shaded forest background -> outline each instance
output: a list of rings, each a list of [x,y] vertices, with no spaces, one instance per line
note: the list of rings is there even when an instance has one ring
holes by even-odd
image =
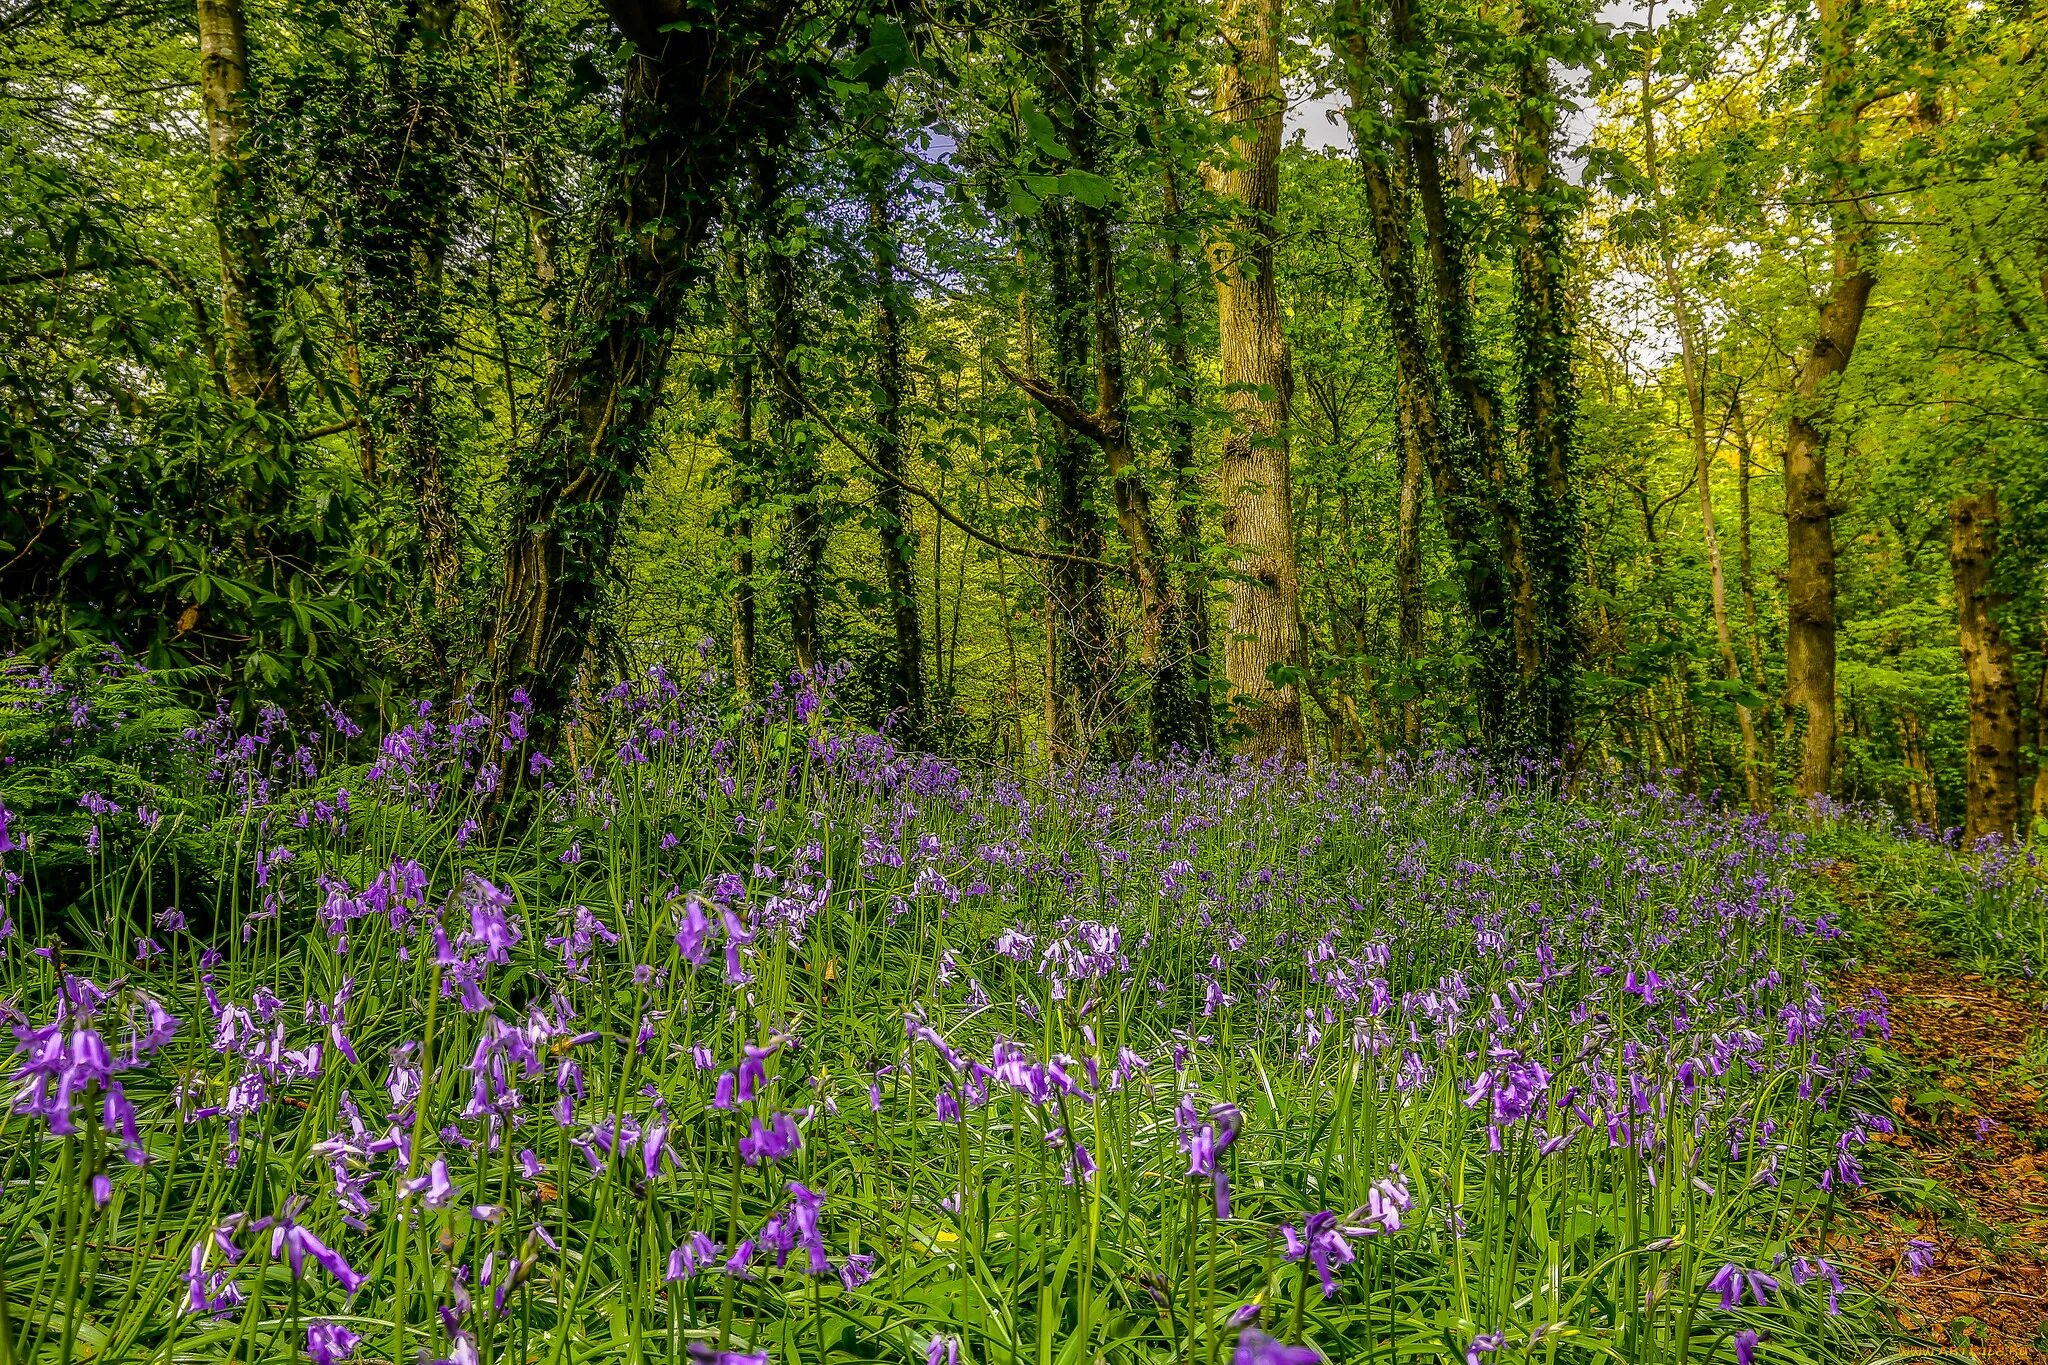
[[[556,725],[612,677],[710,655],[756,698],[799,669],[831,671],[840,702],[918,746],[1032,763],[1223,747],[1324,760],[1451,744],[1527,758],[1651,766],[1760,808],[1814,794],[1891,803],[1928,826],[2017,834],[2048,817],[2048,214],[2048,114],[2038,12],[2025,3],[1742,0],[1594,13],[1573,0],[997,1],[921,5],[715,0],[365,0],[280,7],[260,0],[4,0],[0,18],[0,651],[77,664],[111,645],[234,709],[327,702],[392,715],[416,694],[500,705],[518,688]]]

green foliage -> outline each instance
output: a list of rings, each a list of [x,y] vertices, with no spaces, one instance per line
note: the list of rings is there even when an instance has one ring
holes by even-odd
[[[56,928],[70,912],[136,901],[150,914],[182,884],[198,890],[218,859],[210,824],[213,804],[202,797],[192,749],[202,719],[186,704],[197,680],[187,672],[149,670],[116,656],[78,648],[43,666],[17,658],[0,665],[0,804],[15,818],[14,838],[25,838],[37,902],[65,912],[46,926],[26,926],[24,932]]]

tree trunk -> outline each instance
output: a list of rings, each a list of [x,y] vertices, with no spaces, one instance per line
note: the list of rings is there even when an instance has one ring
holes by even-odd
[[[1087,564],[1064,558],[1046,565],[1048,626],[1047,729],[1053,761],[1065,764],[1086,759],[1099,741],[1113,686],[1100,571]],[[1048,202],[1039,216],[1046,240],[1047,283],[1046,297],[1052,384],[1066,394],[1077,391],[1087,378],[1089,323],[1083,291],[1083,251],[1068,203]],[[1072,555],[1100,557],[1103,542],[1085,438],[1067,424],[1056,422],[1040,436],[1043,523],[1050,548]]]
[[[773,384],[772,423],[777,481],[788,504],[784,533],[783,561],[788,584],[792,647],[798,669],[809,676],[822,664],[820,606],[826,545],[815,454],[805,439],[804,414],[798,395],[797,351],[803,343],[799,273],[803,262],[787,241],[795,225],[777,149],[757,154],[754,163],[757,220],[765,245],[765,289],[768,318],[765,359]]]
[[[728,305],[734,309],[733,343],[734,397],[737,414],[734,447],[730,455],[730,536],[733,543],[732,638],[734,691],[748,703],[758,698],[757,602],[755,581],[754,526],[755,482],[759,459],[754,445],[755,375],[754,343],[741,323],[753,306],[747,282],[745,250],[731,254],[738,298]]]
[[[884,480],[875,491],[879,513],[877,527],[895,637],[895,653],[891,669],[891,705],[901,732],[912,746],[925,742],[926,706],[923,677],[921,620],[913,567],[917,544],[901,483]],[[903,330],[904,298],[897,276],[898,243],[890,198],[890,185],[886,179],[871,189],[867,209],[876,298],[876,430],[874,462],[892,478],[900,478],[904,465],[903,410],[907,382]]]
[[[1995,490],[1987,487],[1958,497],[1950,504],[1950,558],[1957,605],[1960,649],[1969,687],[1969,741],[1967,753],[1966,842],[1994,834],[2010,840],[2017,833],[2020,803],[2019,764],[2021,710],[2013,651],[1996,615],[2007,599],[1994,585],[2000,515]]]
[[[1403,460],[1398,509],[1397,538],[1394,563],[1399,617],[1399,638],[1406,669],[1404,681],[1411,691],[1419,692],[1419,674],[1426,656],[1421,581],[1421,534],[1424,461],[1419,441],[1405,437],[1401,441]],[[1420,695],[1411,695],[1402,702],[1402,743],[1410,755],[1419,752],[1422,740]]]
[[[1197,747],[1199,729],[1190,681],[1190,626],[1187,606],[1153,513],[1149,493],[1131,442],[1127,406],[1121,304],[1116,281],[1111,212],[1107,207],[1075,206],[1092,305],[1096,395],[1093,412],[1082,411],[1072,389],[1060,389],[1030,375],[1011,376],[1072,434],[1088,438],[1103,455],[1140,605],[1140,658],[1149,683],[1148,736],[1153,754]],[[1099,175],[1096,51],[1084,38],[1078,70],[1061,25],[1046,23],[1038,52],[1046,67],[1043,100],[1069,139],[1078,171]]]
[[[1278,205],[1278,159],[1285,108],[1277,46],[1283,8],[1279,0],[1225,0],[1221,22],[1233,59],[1217,71],[1216,114],[1231,131],[1227,161],[1205,169],[1211,190],[1230,208],[1231,220],[1207,245],[1218,294],[1221,371],[1230,418],[1220,457],[1224,539],[1238,576],[1232,585],[1225,674],[1250,733],[1245,750],[1258,758],[1277,754],[1292,762],[1307,756],[1300,690],[1275,673],[1299,667],[1298,568],[1292,513],[1288,437],[1292,379],[1274,278],[1274,220]]]
[[[1163,208],[1168,275],[1166,337],[1172,409],[1167,422],[1167,452],[1172,475],[1178,534],[1172,551],[1184,576],[1180,590],[1184,604],[1188,683],[1192,702],[1191,745],[1205,751],[1216,744],[1208,686],[1212,673],[1207,576],[1204,565],[1201,514],[1202,487],[1195,459],[1195,374],[1188,346],[1185,307],[1186,268],[1179,234],[1184,228],[1178,175],[1170,158],[1165,159],[1163,175]],[[1168,145],[1154,120],[1154,144],[1163,149]],[[1164,101],[1155,78],[1152,95],[1156,104]]]
[[[1519,363],[1518,425],[1529,492],[1529,515],[1522,535],[1531,615],[1525,630],[1534,665],[1523,665],[1531,749],[1561,764],[1567,756],[1575,725],[1577,653],[1574,561],[1581,532],[1572,461],[1578,402],[1572,348],[1574,321],[1565,276],[1569,251],[1569,188],[1558,184],[1551,165],[1558,101],[1549,77],[1549,57],[1540,44],[1543,27],[1531,4],[1522,4],[1518,23],[1526,54],[1516,73],[1516,116],[1506,173],[1519,220],[1516,242],[1514,323]]]
[[[1507,733],[1510,687],[1516,671],[1511,649],[1510,599],[1504,565],[1489,529],[1494,510],[1479,486],[1484,482],[1483,462],[1469,423],[1449,416],[1431,361],[1420,276],[1410,245],[1411,206],[1404,175],[1409,164],[1400,122],[1386,117],[1389,100],[1375,76],[1360,0],[1344,0],[1335,17],[1337,37],[1346,60],[1350,121],[1368,201],[1369,216],[1395,362],[1397,431],[1403,448],[1404,471],[1426,468],[1461,579],[1472,628],[1472,685],[1481,735],[1489,747],[1502,743]],[[1375,135],[1379,126],[1395,129],[1391,147]],[[1413,517],[1419,534],[1419,501]]]
[[[1811,349],[1798,368],[1787,426],[1785,453],[1788,627],[1786,662],[1788,702],[1802,712],[1806,723],[1797,791],[1807,799],[1827,793],[1832,780],[1836,745],[1836,634],[1834,505],[1830,502],[1822,412],[1833,386],[1850,362],[1875,278],[1868,261],[1869,227],[1845,174],[1857,158],[1857,113],[1848,86],[1853,41],[1849,29],[1858,0],[1820,0],[1824,133],[1836,150],[1830,189],[1835,201],[1832,235],[1833,278]]]
[[[783,73],[782,35],[754,12],[734,16],[734,23],[681,25],[668,4],[614,0],[607,10],[636,50],[627,63],[619,114],[621,135],[582,284],[565,312],[542,390],[534,437],[508,462],[508,541],[490,656],[499,700],[515,685],[525,689],[543,726],[565,722],[579,665],[593,647],[603,586],[624,501],[640,482],[692,254],[742,150],[735,126],[767,136],[798,107]]]
[[[454,601],[462,570],[460,534],[448,476],[438,390],[441,359],[455,339],[443,289],[445,259],[455,235],[458,133],[448,47],[454,11],[446,6],[407,0],[380,53],[382,89],[356,107],[377,124],[357,155],[335,158],[348,192],[343,229],[357,275],[371,362],[366,397],[369,418],[389,435],[412,501],[426,633],[445,673],[466,663]]]
[[[201,89],[213,170],[212,203],[222,271],[223,366],[229,395],[262,409],[281,411],[288,401],[274,338],[278,300],[275,279],[267,260],[262,221],[267,215],[263,179],[251,162],[249,97],[251,87],[245,18],[241,0],[197,0],[197,24],[201,65]]]
[[[1509,482],[1499,398],[1492,377],[1472,335],[1473,289],[1468,267],[1468,236],[1445,189],[1443,130],[1430,113],[1431,93],[1425,75],[1435,58],[1426,49],[1411,0],[1387,0],[1388,48],[1393,57],[1392,101],[1397,143],[1413,178],[1413,197],[1421,215],[1433,287],[1436,353],[1448,386],[1443,398],[1447,422],[1475,465],[1475,476],[1468,480],[1498,560],[1509,609],[1502,622],[1516,679],[1526,686],[1542,669],[1536,622],[1537,610],[1519,509]],[[1521,688],[1501,679],[1501,724],[1488,732],[1491,741],[1500,747],[1519,748],[1529,739],[1530,721]]]
[[[1900,709],[1898,721],[1903,761],[1907,770],[1906,801],[1909,817],[1924,830],[1938,829],[1938,794],[1925,746],[1925,726],[1918,713],[1910,707]]]

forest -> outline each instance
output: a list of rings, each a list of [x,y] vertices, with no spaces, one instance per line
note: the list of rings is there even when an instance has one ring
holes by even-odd
[[[0,1365],[1887,1365],[2048,1359],[2048,382],[2048,13],[2010,0],[1126,0],[0,0]]]
[[[547,718],[650,666],[712,651],[745,697],[830,667],[843,704],[918,748],[1044,765],[1211,748],[1330,761],[1441,747],[1657,773],[1764,808],[1819,796],[1886,803],[1927,827],[2018,836],[2048,812],[2040,381],[2048,356],[2047,121],[2034,12],[2022,5],[1731,2],[1594,11],[1555,0],[891,4],[357,0],[309,6],[14,0],[0,17],[0,648],[38,660],[109,646],[232,708],[362,703],[389,717],[410,697],[535,698]]]

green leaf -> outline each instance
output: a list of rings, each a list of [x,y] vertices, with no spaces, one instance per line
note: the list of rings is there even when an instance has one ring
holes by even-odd
[[[1117,198],[1115,187],[1102,176],[1081,169],[1069,169],[1056,178],[1061,191],[1071,196],[1078,202],[1089,208],[1102,209]]]
[[[1018,113],[1033,143],[1042,153],[1060,160],[1070,160],[1073,154],[1058,138],[1057,131],[1049,118],[1028,94],[1019,98],[1017,105]]]

